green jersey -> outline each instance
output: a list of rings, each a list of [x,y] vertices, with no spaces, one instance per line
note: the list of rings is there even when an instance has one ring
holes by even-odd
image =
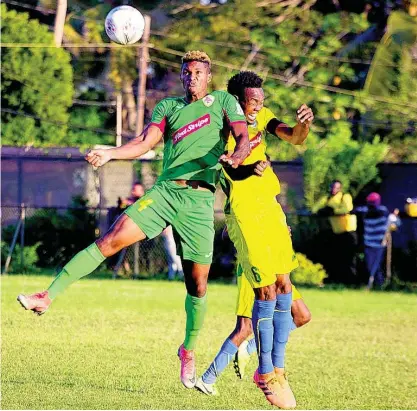
[[[225,149],[226,139],[222,131],[225,123],[246,122],[244,114],[237,100],[229,93],[222,91],[215,91],[192,103],[187,103],[185,99],[180,97],[163,99],[156,106],[153,112],[151,124],[156,126],[163,132],[165,144],[164,148],[163,171],[157,180],[161,181],[181,179],[190,180],[201,180],[213,185],[217,183],[221,167],[218,161]]]

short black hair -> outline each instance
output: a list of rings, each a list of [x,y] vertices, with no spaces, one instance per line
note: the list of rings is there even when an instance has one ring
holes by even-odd
[[[255,73],[250,71],[242,71],[230,78],[228,82],[227,90],[229,93],[238,97],[239,101],[243,101],[245,97],[244,96],[244,92],[245,88],[262,88],[263,79]]]

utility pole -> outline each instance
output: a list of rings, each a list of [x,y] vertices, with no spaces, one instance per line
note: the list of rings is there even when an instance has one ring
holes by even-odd
[[[122,95],[119,91],[116,96],[116,146],[118,147],[122,145]]]
[[[137,65],[139,77],[138,86],[137,111],[136,122],[136,132],[135,136],[138,136],[142,133],[144,125],[145,102],[146,96],[146,89],[147,71],[149,56],[148,46],[150,34],[151,17],[145,14],[145,24],[144,33],[142,39],[142,46],[137,48]]]
[[[58,0],[57,3],[57,8],[55,20],[54,31],[54,36],[55,46],[57,47],[61,47],[63,38],[65,20],[66,16],[67,8],[67,0]]]

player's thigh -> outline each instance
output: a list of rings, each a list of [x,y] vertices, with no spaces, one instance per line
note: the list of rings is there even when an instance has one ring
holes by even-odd
[[[208,191],[202,191],[190,189],[190,191],[183,193],[182,204],[172,225],[175,232],[175,237],[178,242],[177,247],[178,252],[183,261],[189,261],[206,266],[211,264],[213,256],[214,230],[214,195]]]
[[[238,291],[236,307],[236,316],[243,317],[252,318],[252,313],[255,295],[251,285],[247,279],[243,272],[242,266],[238,263],[237,270],[237,279]]]
[[[170,193],[165,189],[164,185],[157,183],[151,190],[147,191],[145,195],[125,210],[125,214],[129,216],[132,221],[141,229],[148,239],[152,239],[159,235],[166,227],[170,223],[174,217],[173,207],[171,205]]]
[[[134,243],[145,239],[146,235],[136,223],[126,214],[122,214],[115,222],[107,233],[97,241],[97,245],[104,257],[112,256],[123,248],[128,246]]]

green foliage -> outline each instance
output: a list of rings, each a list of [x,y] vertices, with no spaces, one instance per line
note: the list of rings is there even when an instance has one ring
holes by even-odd
[[[21,248],[19,244],[16,244],[11,257],[11,261],[10,265],[8,269],[8,273],[34,272],[38,272],[39,270],[36,266],[39,259],[38,255],[37,250],[41,243],[37,243],[31,246],[25,246],[23,249],[23,255],[24,263],[22,267],[21,260]],[[1,243],[1,249],[2,271],[4,270],[4,266],[9,252],[10,244],[3,241]]]
[[[381,96],[400,103],[407,103],[400,107],[391,106],[387,109],[386,104],[374,104],[369,106],[369,111],[366,116],[367,120],[380,123],[364,128],[365,134],[372,136],[377,133],[392,140],[398,140],[407,134],[408,125],[407,120],[415,120],[417,107],[417,66],[412,56],[417,43],[417,19],[398,9],[390,15],[387,25],[387,30],[378,46],[366,79],[365,92],[372,96]],[[387,127],[381,131],[381,123]],[[414,125],[414,137],[417,133]]]
[[[25,220],[25,247],[37,245],[36,249],[39,259],[36,263],[41,267],[51,267],[60,266],[79,251],[95,241],[95,230],[96,226],[94,214],[84,207],[88,204],[81,198],[75,197],[72,205],[74,208],[68,210],[64,213],[56,209],[39,209],[33,215]],[[6,243],[10,244],[15,228],[14,226],[10,226],[3,229],[3,238]]]
[[[27,13],[19,13],[9,9],[2,3],[1,8],[2,20],[1,35],[3,43],[27,43],[44,44],[48,47],[3,48],[1,57],[2,67],[2,77],[1,88],[3,108],[26,113],[40,118],[40,120],[2,112],[2,130],[3,144],[20,146],[24,145],[51,146],[63,144],[66,133],[66,124],[68,120],[68,107],[72,105],[73,89],[73,78],[69,52],[61,48],[50,47],[53,43],[53,35],[48,32],[47,26],[39,24],[37,20],[30,20]],[[54,122],[63,123],[63,125],[54,124]]]
[[[322,196],[327,194],[329,183],[335,179],[341,180],[345,192],[349,192],[354,199],[362,188],[378,176],[377,164],[383,160],[388,150],[388,144],[379,141],[378,136],[370,143],[361,143],[351,139],[349,126],[343,122],[334,123],[326,140],[319,140],[309,139],[308,148],[304,154],[305,198],[307,208],[311,210],[316,203]]]
[[[402,162],[412,162],[417,163],[417,136],[411,137],[412,136],[402,139],[404,140],[399,140],[395,141],[390,145],[390,149],[385,159],[388,162],[395,162],[393,163]]]
[[[294,284],[299,285],[309,285],[322,286],[324,280],[327,276],[326,272],[321,264],[315,263],[308,259],[305,255],[300,253],[296,253],[297,258],[299,263],[299,267],[291,273],[291,280]]]
[[[68,146],[72,146],[83,147],[83,146],[90,147],[96,144],[113,145],[115,144],[115,135],[99,133],[91,130],[82,130],[72,126],[78,126],[92,128],[103,128],[109,116],[108,113],[93,106],[87,106],[85,107],[77,107],[72,109],[71,111],[68,134],[66,139]]]

